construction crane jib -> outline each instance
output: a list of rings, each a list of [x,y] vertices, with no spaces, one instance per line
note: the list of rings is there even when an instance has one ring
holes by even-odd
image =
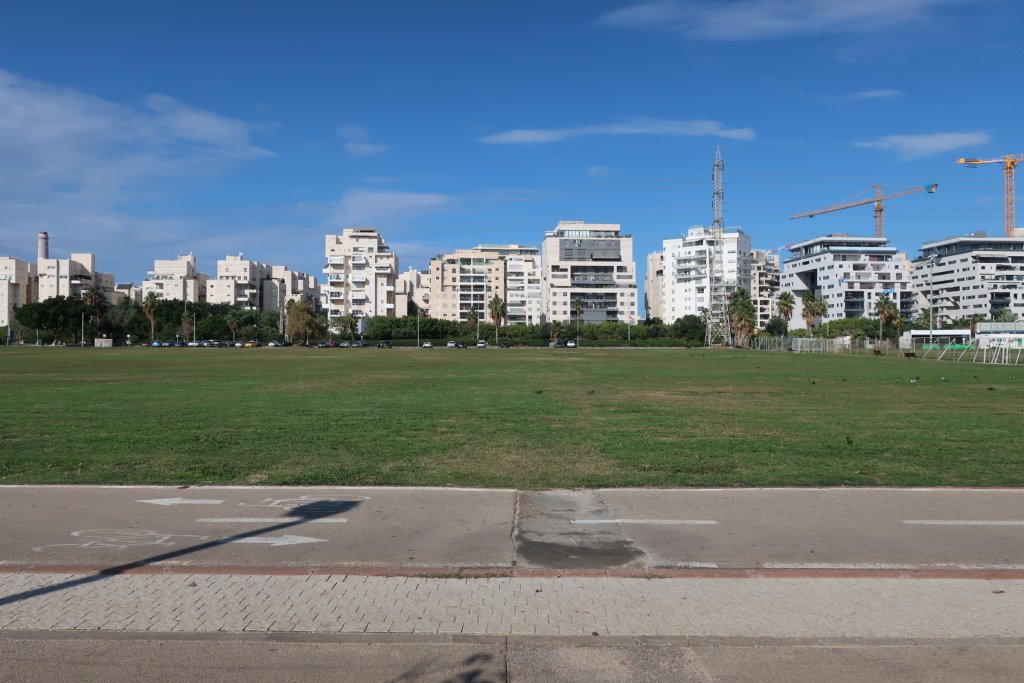
[[[1005,236],[1014,238],[1016,228],[1014,190],[1014,173],[1016,165],[1024,160],[1024,154],[1015,154],[993,159],[979,159],[959,158],[956,163],[971,168],[986,164],[1002,164],[1004,168],[1004,197]]]
[[[878,184],[874,185],[875,197],[859,201],[835,205],[819,210],[792,215],[790,220],[801,218],[813,217],[818,215],[874,203],[875,237],[884,237],[884,212],[883,201],[920,192],[933,193],[937,190],[938,184],[934,183],[883,196],[882,186]]]

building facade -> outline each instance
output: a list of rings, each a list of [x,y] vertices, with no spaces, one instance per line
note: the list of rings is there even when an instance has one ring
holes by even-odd
[[[583,323],[599,323],[607,321],[628,322],[635,319],[638,304],[635,262],[633,256],[633,241],[631,236],[621,234],[621,226],[617,224],[591,224],[580,221],[560,221],[554,230],[546,232],[541,248],[542,290],[546,321],[576,321],[575,301],[582,303],[581,315]]]
[[[645,315],[647,319],[657,318],[663,321],[665,316],[663,299],[664,283],[664,252],[652,252],[647,259],[647,269],[645,277],[645,289],[644,293],[645,305]]]
[[[84,291],[94,288],[99,290],[110,300],[114,290],[114,276],[108,273],[98,272],[95,267],[96,259],[94,254],[72,253],[68,259],[50,258],[39,259],[36,267],[38,276],[37,296],[39,301],[59,296],[70,297],[81,297]]]
[[[399,269],[398,257],[384,241],[376,228],[344,228],[341,235],[326,235],[325,240],[326,263],[323,272],[327,279],[324,289],[326,296],[321,298],[326,302],[329,319],[349,315],[361,318],[376,316],[396,317],[396,282]]]
[[[753,250],[751,258],[750,292],[751,300],[756,312],[756,327],[763,331],[773,316],[777,315],[777,308],[775,304],[780,289],[781,277],[778,255],[764,250]]]
[[[404,293],[408,298],[408,305],[414,304],[424,316],[431,316],[430,307],[430,284],[431,280],[429,272],[424,272],[411,268],[398,276],[397,287],[399,293]],[[400,306],[396,302],[396,307]]]
[[[833,234],[809,240],[789,246],[790,255],[783,264],[780,289],[792,293],[796,301],[790,325],[790,329],[806,329],[802,315],[802,295],[808,290],[825,300],[827,311],[821,322],[849,318],[878,318],[874,307],[880,297],[887,296],[895,303],[904,317],[912,316],[915,300],[915,292],[906,256],[890,246],[886,237],[853,237],[843,234]]]
[[[226,304],[256,311],[261,310],[262,284],[269,274],[269,267],[262,263],[244,258],[244,254],[240,253],[236,255],[228,255],[223,259],[217,261],[217,278],[207,280],[207,302],[213,304]]]
[[[152,291],[159,300],[179,300],[191,303],[207,302],[207,285],[209,278],[208,274],[197,272],[195,255],[191,254],[181,255],[172,260],[154,260],[153,269],[148,272],[149,278],[141,284],[142,299]]]
[[[495,296],[500,297],[508,306],[506,288],[506,275],[507,261],[496,251],[480,246],[472,249],[457,250],[453,253],[440,255],[432,259],[429,266],[430,288],[430,315],[435,318],[463,322],[472,316],[485,321],[489,319],[488,301]]]
[[[926,311],[931,307],[937,322],[978,316],[993,318],[1006,308],[1024,318],[1024,237],[988,237],[986,232],[980,231],[967,235],[924,244],[921,248],[921,256],[913,261],[913,283],[918,293],[916,311]]]
[[[698,226],[689,228],[686,237],[663,241],[663,271],[661,296],[665,322],[670,324],[685,315],[701,315],[702,309],[711,309],[710,273],[709,266],[711,250],[715,247],[712,228]],[[751,239],[740,229],[727,229],[723,234],[723,273],[727,295],[739,288],[751,291]]]
[[[37,281],[36,272],[36,265],[13,257],[0,257],[0,327],[9,326],[13,318],[14,308],[37,301],[36,286]]]

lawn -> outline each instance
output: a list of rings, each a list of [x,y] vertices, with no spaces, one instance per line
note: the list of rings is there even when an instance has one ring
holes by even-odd
[[[492,487],[918,485],[1024,486],[1024,445],[1020,405],[1024,404],[1024,368],[900,359],[695,349],[253,349],[64,349],[0,347],[0,483],[198,483],[465,485]]]

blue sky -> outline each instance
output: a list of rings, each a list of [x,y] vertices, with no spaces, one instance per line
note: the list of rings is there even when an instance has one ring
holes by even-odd
[[[320,275],[324,234],[355,226],[378,226],[406,267],[424,267],[431,254],[494,241],[536,245],[560,218],[616,223],[633,236],[641,275],[646,254],[693,225],[711,222],[710,173],[716,145],[726,160],[725,223],[745,229],[757,248],[772,248],[827,232],[873,233],[871,206],[798,221],[787,217],[852,198],[881,182],[888,193],[937,181],[939,193],[898,198],[886,204],[887,232],[894,244],[915,256],[920,242],[979,229],[1002,234],[1002,173],[996,165],[964,170],[955,158],[1024,153],[1020,26],[1024,23],[1024,4],[1011,0],[815,0],[491,2],[93,3],[39,1],[6,6],[0,28],[0,253],[34,260],[36,231],[49,230],[52,256],[93,250],[100,269],[138,283],[154,260],[193,250],[207,273],[228,252]]]

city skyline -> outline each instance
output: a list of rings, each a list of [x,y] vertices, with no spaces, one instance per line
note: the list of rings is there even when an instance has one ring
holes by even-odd
[[[141,282],[153,259],[194,252],[202,272],[213,272],[217,258],[240,252],[322,277],[322,237],[348,227],[378,227],[407,268],[425,269],[431,256],[486,243],[538,244],[561,219],[616,224],[633,237],[637,262],[692,226],[711,223],[711,165],[717,145],[725,156],[725,223],[750,235],[755,249],[769,249],[830,233],[873,234],[871,206],[793,222],[788,216],[842,202],[880,182],[887,192],[938,182],[938,194],[906,196],[886,203],[887,236],[913,259],[922,243],[979,230],[1002,234],[1002,175],[992,166],[970,171],[954,164],[957,157],[1024,153],[1010,81],[1021,50],[1013,31],[1024,11],[1011,2],[900,0],[841,8],[815,0],[780,2],[605,2],[547,5],[428,7],[407,3],[337,8],[315,4],[296,10],[208,8],[186,2],[173,10],[109,3],[111,21],[97,23],[87,8],[55,2],[11,9],[0,33],[0,253],[32,261],[37,231],[50,231],[54,256],[90,251],[121,281]]]

